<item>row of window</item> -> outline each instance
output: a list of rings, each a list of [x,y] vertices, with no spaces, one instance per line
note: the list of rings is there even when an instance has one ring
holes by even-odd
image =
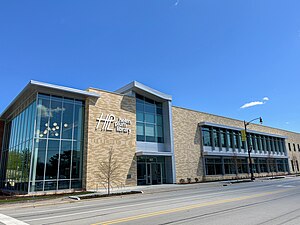
[[[285,148],[284,139],[280,138],[263,135],[251,133],[247,133],[247,143],[242,141],[241,132],[239,131],[207,126],[202,126],[202,138],[203,146],[210,146],[213,150],[218,149],[226,148],[227,152],[229,148],[238,150],[239,151],[246,151],[245,143],[249,149],[250,148],[256,153],[265,153],[280,154],[285,155]]]
[[[224,158],[218,157],[212,158],[205,158],[206,175],[227,175],[249,173],[249,166],[247,158],[237,157]],[[288,172],[288,164],[286,159],[263,158],[253,158],[253,173],[262,173],[283,172]]]
[[[291,160],[292,171],[295,172],[300,172],[299,167],[298,160]]]
[[[290,151],[292,151],[291,144],[292,143],[288,143],[289,152]],[[296,151],[296,145],[297,144],[293,143],[293,149],[296,153],[297,149]],[[299,153],[300,151],[300,146],[298,143],[297,146]]]
[[[162,103],[157,102],[137,94],[136,95],[136,117],[137,123],[136,121],[137,133],[137,141],[164,143],[163,126]]]

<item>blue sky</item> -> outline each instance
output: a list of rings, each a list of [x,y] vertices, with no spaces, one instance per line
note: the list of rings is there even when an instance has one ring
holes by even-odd
[[[138,81],[173,96],[173,105],[243,120],[249,120],[262,115],[265,125],[300,132],[299,105],[300,93],[300,1],[254,0],[250,1],[238,0],[100,0],[29,1],[0,1],[0,57],[1,97],[0,108],[1,112],[31,79],[83,89],[91,86],[106,90],[113,91],[134,80]],[[251,107],[241,108],[245,103],[253,103]]]

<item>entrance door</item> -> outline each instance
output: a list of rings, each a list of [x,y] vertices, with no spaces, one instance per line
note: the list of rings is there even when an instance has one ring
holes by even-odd
[[[152,183],[153,185],[158,184],[162,184],[162,164],[160,163],[152,163],[151,166],[152,179]]]
[[[146,163],[146,183],[147,185],[151,185],[152,183],[152,171],[151,167],[152,169],[151,163]]]

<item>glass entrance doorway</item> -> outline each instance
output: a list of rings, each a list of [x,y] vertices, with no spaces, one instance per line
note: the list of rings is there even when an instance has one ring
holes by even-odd
[[[137,184],[140,185],[155,185],[167,183],[172,183],[172,170],[171,157],[165,156],[138,156],[137,159]]]
[[[149,185],[162,184],[162,179],[163,181],[162,174],[162,163],[146,163],[146,184]]]

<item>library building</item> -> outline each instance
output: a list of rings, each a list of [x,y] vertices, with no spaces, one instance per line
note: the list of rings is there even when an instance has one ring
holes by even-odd
[[[300,155],[300,134],[280,129],[260,125],[255,122],[247,124],[247,132],[243,134],[244,121],[201,112],[172,105],[172,96],[159,91],[135,81],[115,91],[107,91],[96,88],[90,88],[83,90],[35,81],[30,81],[0,115],[0,189],[4,191],[27,194],[80,190],[94,190],[106,185],[102,175],[108,162],[115,166],[112,182],[113,187],[203,182],[221,180],[250,178],[251,174],[255,177],[275,176],[300,173],[299,167]]]

